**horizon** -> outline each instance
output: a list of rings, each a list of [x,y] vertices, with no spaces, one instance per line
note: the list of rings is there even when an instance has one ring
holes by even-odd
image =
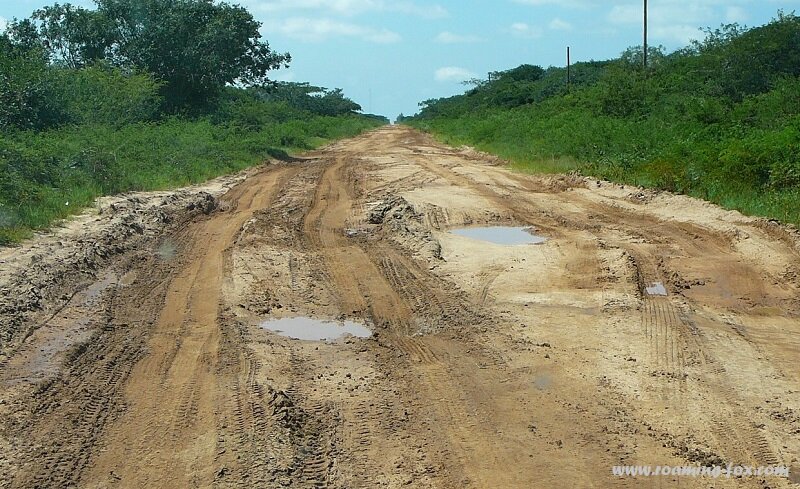
[[[243,0],[238,3],[247,8],[262,25],[261,33],[276,52],[290,52],[293,58],[289,68],[274,71],[273,78],[278,81],[306,82],[328,88],[342,88],[346,96],[360,104],[364,112],[395,119],[399,114],[414,115],[421,101],[455,95],[466,91],[462,82],[472,78],[485,78],[488,72],[507,70],[523,64],[563,67],[566,63],[566,47],[571,46],[572,63],[613,59],[628,48],[642,45],[642,3],[638,1],[619,3],[591,0],[504,0],[500,2],[476,2],[466,6],[450,0],[433,3],[375,0]],[[703,37],[702,28],[734,23],[754,27],[766,24],[781,10],[789,12],[800,6],[800,1],[702,0],[687,6],[676,0],[650,0],[649,45],[663,45],[669,53]],[[0,2],[0,28],[13,18],[26,18],[36,9],[56,2],[39,0]],[[86,8],[94,8],[94,2],[87,0],[68,2]]]

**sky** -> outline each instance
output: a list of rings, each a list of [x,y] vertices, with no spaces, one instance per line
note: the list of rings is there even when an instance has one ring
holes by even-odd
[[[565,66],[567,45],[571,47],[573,62],[607,59],[617,56],[628,47],[642,44],[642,0],[442,0],[431,2],[416,0],[237,0],[229,2],[244,5],[262,24],[261,32],[275,51],[291,53],[293,59],[290,68],[273,72],[274,79],[309,83],[330,88],[341,88],[367,112],[381,114],[394,119],[400,112],[409,115],[417,112],[419,101],[463,93],[463,80],[486,77],[488,72],[509,69],[524,63],[546,66]],[[800,0],[650,0],[650,43],[675,50],[702,36],[701,28],[736,22],[748,26],[760,26],[774,18],[779,10],[800,12]],[[55,3],[51,0],[0,0],[0,30],[9,19],[27,17],[35,8]],[[73,4],[88,7],[94,5],[88,0],[72,0]]]

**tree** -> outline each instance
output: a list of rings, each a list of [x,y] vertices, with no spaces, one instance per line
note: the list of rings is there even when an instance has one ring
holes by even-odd
[[[80,68],[97,60],[104,58],[113,41],[110,37],[110,27],[107,19],[99,11],[92,11],[67,4],[56,4],[35,10],[30,18],[13,22],[9,29],[9,35],[17,44],[29,48],[38,48],[44,51],[53,63],[71,68]]]
[[[64,117],[54,97],[54,85],[45,54],[39,48],[16,45],[7,34],[1,34],[0,39],[0,130],[10,128],[38,129],[58,122]]]
[[[258,32],[260,25],[244,7],[211,0],[95,0],[98,10],[89,10],[66,4],[56,4],[35,11],[29,19],[13,22],[9,27],[9,40],[23,49],[40,49],[47,54],[51,63],[72,68],[81,68],[103,60],[110,65],[133,71],[150,73],[163,82],[162,92],[168,111],[201,109],[212,105],[226,85],[257,86],[269,83],[268,71],[288,65],[291,55],[274,53]]]
[[[361,106],[345,96],[341,88],[326,91],[321,97],[317,97],[317,108],[316,112],[322,115],[335,116],[358,112],[362,110]]]
[[[311,85],[309,83],[279,82],[258,93],[261,99],[286,102],[289,106],[320,115],[335,116],[358,112],[362,110],[361,106],[345,96],[342,90],[338,88],[332,90]]]
[[[713,86],[712,95],[722,96],[734,102],[739,102],[750,96],[766,92],[783,78],[800,76],[800,18],[793,13],[779,11],[776,19],[764,26],[753,29],[747,29],[737,24],[723,25],[716,29],[704,28],[705,38],[701,41],[695,41],[690,49],[685,50],[685,54],[694,56],[690,59],[694,61],[692,68],[703,74]]]
[[[130,64],[152,73],[165,82],[164,97],[172,110],[203,107],[216,99],[227,84],[262,85],[268,82],[268,71],[288,65],[291,55],[273,53],[266,41],[262,41],[259,31],[260,25],[244,7],[211,0],[96,0],[100,14],[110,21],[113,43],[109,57],[118,65]]]
[[[496,80],[511,81],[526,81],[531,82],[539,80],[545,73],[545,71],[542,67],[534,65],[524,64],[515,68],[504,71],[490,73],[492,79]]]
[[[634,46],[627,49],[620,55],[620,61],[625,64],[640,69],[644,63],[642,46]],[[658,67],[664,62],[667,57],[666,54],[666,49],[663,45],[655,46],[650,45],[647,49],[647,66],[650,68]]]

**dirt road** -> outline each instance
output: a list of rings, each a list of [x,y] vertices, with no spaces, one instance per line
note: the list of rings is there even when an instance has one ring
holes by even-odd
[[[445,147],[408,128],[388,127],[329,146],[293,162],[269,164],[199,195],[138,195],[60,232],[0,255],[3,322],[0,370],[0,488],[334,487],[338,488],[789,487],[800,477],[748,477],[713,480],[671,477],[626,479],[612,476],[612,465],[779,464],[800,467],[800,242],[796,231],[687,198],[578,178],[529,176],[510,172],[486,155]],[[363,322],[373,332],[370,338],[345,337],[335,341],[300,341],[263,328],[264,321],[298,316]],[[453,228],[496,224],[534,227],[544,244],[507,246],[451,234]]]

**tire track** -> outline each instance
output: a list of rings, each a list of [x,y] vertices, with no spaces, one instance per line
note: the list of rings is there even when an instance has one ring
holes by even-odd
[[[105,439],[108,450],[99,454],[91,478],[102,482],[108,473],[116,473],[122,484],[129,486],[156,485],[186,486],[191,485],[210,485],[215,477],[214,461],[217,450],[215,391],[205,386],[230,385],[219,378],[216,368],[223,342],[219,311],[220,291],[225,261],[225,250],[236,240],[241,227],[255,211],[268,205],[280,183],[290,177],[294,171],[285,167],[265,172],[240,184],[226,198],[235,206],[230,215],[221,214],[198,225],[193,235],[194,241],[204,246],[181,275],[171,282],[162,311],[149,344],[149,354],[132,369],[126,392],[131,406]],[[153,386],[151,382],[154,374],[162,378],[160,385]],[[186,453],[183,457],[174,457],[173,453]]]
[[[11,482],[0,481],[0,487],[340,487],[412,487],[416,488],[662,486],[676,481],[608,480],[611,464],[724,458],[734,463],[771,463],[795,456],[797,443],[786,434],[769,432],[776,409],[790,410],[794,397],[777,393],[789,380],[768,387],[736,385],[757,372],[741,370],[751,352],[730,352],[737,341],[759,341],[767,358],[770,327],[754,327],[751,339],[739,322],[723,327],[707,318],[724,316],[703,301],[759,308],[752,318],[765,321],[777,302],[760,297],[721,297],[708,271],[748,257],[736,250],[738,222],[701,220],[687,202],[667,211],[629,202],[623,189],[584,189],[579,178],[515,176],[402,128],[391,128],[328,147],[300,164],[276,165],[229,192],[224,210],[189,224],[173,239],[181,253],[169,265],[151,257],[140,262],[134,284],[103,297],[102,328],[66,358],[62,373],[29,395],[37,403],[0,404],[3,421],[0,446],[23,445],[20,460],[2,459],[0,467],[13,467]],[[440,257],[434,233],[460,222],[502,222],[535,223],[552,241],[538,253],[492,251],[493,255]],[[322,344],[302,343],[259,330],[262,318],[296,315],[361,319],[373,326],[374,337]],[[740,280],[731,289],[768,293],[785,287],[767,282],[744,288]],[[644,285],[662,280],[670,296],[647,296]],[[506,258],[513,257],[515,271],[500,279]],[[628,363],[631,346],[639,349],[640,363]],[[741,273],[741,277],[778,277],[771,268],[766,275]],[[601,295],[603,308],[585,308]],[[759,481],[733,481],[735,485],[756,485]],[[387,207],[386,220],[372,219]],[[757,403],[774,395],[776,404]],[[636,258],[628,266],[623,251]]]
[[[319,401],[305,394],[303,383],[292,384],[285,392],[299,410],[300,414],[296,416],[298,422],[301,426],[292,430],[295,448],[295,460],[293,465],[295,469],[294,484],[298,487],[318,488],[329,487],[333,474],[336,432],[336,425],[334,421],[337,417],[334,406],[331,402]],[[290,364],[293,371],[293,379],[305,379],[305,373],[312,368],[307,359],[300,359],[294,351],[290,353]]]
[[[148,326],[140,317],[141,310],[130,310],[128,303],[158,303],[165,293],[163,284],[147,290],[115,289],[107,302],[103,326],[84,343],[74,348],[66,356],[62,374],[37,386],[33,393],[29,416],[20,419],[11,431],[23,439],[23,469],[12,476],[10,487],[78,487],[94,456],[102,435],[109,423],[126,407],[122,391],[133,365],[144,354],[144,334]]]
[[[646,285],[660,281],[660,275],[654,271],[647,272],[646,262],[637,254],[634,261],[639,279],[639,285],[642,296],[642,318],[643,330],[650,346],[653,364],[658,367],[663,368],[680,382],[680,391],[668,394],[681,403],[683,389],[693,388],[715,393],[722,401],[717,409],[707,414],[712,432],[717,441],[718,448],[727,458],[729,462],[736,464],[778,465],[778,458],[771,449],[765,437],[755,429],[749,420],[750,416],[741,409],[742,401],[738,396],[724,366],[714,357],[712,345],[700,327],[691,319],[690,314],[682,311],[676,306],[674,297],[651,296],[645,291]],[[687,383],[687,357],[698,360],[700,368],[700,378]]]
[[[422,398],[439,399],[435,407],[437,423],[429,426],[433,432],[425,439],[449,455],[441,460],[447,468],[445,479],[460,480],[467,470],[486,483],[490,480],[529,480],[530,474],[513,474],[513,470],[498,470],[504,457],[492,454],[496,434],[488,430],[475,429],[481,424],[476,420],[465,426],[463,421],[475,418],[467,413],[464,403],[491,403],[492,395],[479,386],[502,385],[492,369],[503,364],[502,356],[476,344],[476,352],[454,358],[432,347],[428,338],[417,333],[486,324],[486,320],[472,312],[465,295],[450,284],[424,270],[410,258],[387,243],[387,238],[380,234],[365,240],[348,240],[343,235],[344,223],[352,216],[351,209],[354,204],[351,178],[344,158],[336,158],[325,171],[315,193],[314,202],[305,219],[304,231],[323,258],[324,266],[330,271],[331,289],[338,292],[342,311],[362,310],[373,323],[387,328],[379,337],[384,344],[407,355],[412,371],[402,377],[411,384],[408,388],[427,394]],[[363,428],[350,438],[359,446],[364,446],[369,432]],[[374,430],[373,437],[381,431],[374,421],[368,424]],[[466,372],[462,376],[454,377],[452,371]],[[465,385],[470,385],[471,394],[463,390]],[[507,461],[519,458],[509,456]],[[475,360],[476,356],[486,361]]]
[[[737,464],[746,463],[757,465],[779,465],[780,457],[773,451],[769,442],[763,434],[759,432],[751,420],[752,416],[743,409],[744,404],[735,389],[735,384],[730,378],[725,367],[712,353],[712,346],[703,331],[688,315],[684,315],[685,322],[693,333],[694,343],[701,361],[703,376],[700,380],[702,388],[714,393],[723,400],[711,414],[711,418],[713,434],[719,441],[720,448],[730,461]]]

